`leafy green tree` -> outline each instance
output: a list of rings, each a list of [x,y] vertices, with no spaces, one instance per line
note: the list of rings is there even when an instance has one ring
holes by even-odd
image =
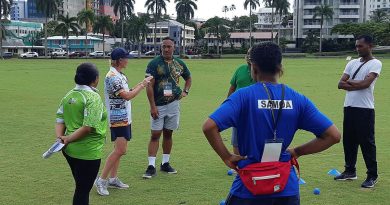
[[[69,17],[69,13],[68,12],[66,16],[60,15],[58,16],[59,24],[55,27],[55,31],[59,33],[61,33],[62,36],[66,38],[67,50],[67,51],[68,57],[70,52],[69,37],[71,33],[78,35],[78,34],[81,29],[78,23],[78,21],[77,17]]]
[[[63,0],[35,0],[37,4],[37,11],[41,11],[44,14],[45,18],[45,25],[49,24],[48,23],[48,19],[53,17],[57,15],[59,6],[63,4]],[[48,47],[47,46],[47,36],[48,38],[47,26],[45,26],[45,39],[44,43],[45,47],[45,56],[46,58],[48,53],[47,51]]]
[[[2,23],[3,23],[4,20],[2,20],[3,16],[5,19],[7,18],[10,11],[11,6],[13,2],[12,0],[0,0],[0,57],[3,58],[2,40],[5,39],[5,28]]]
[[[219,54],[219,46],[221,38],[221,27],[223,27],[223,23],[222,19],[216,16],[212,18],[207,20],[202,26],[202,27],[207,29],[207,32],[209,35],[210,38],[210,35],[214,35],[216,37],[217,41],[217,46],[216,44],[217,50],[216,48],[216,53]]]
[[[111,7],[112,5],[115,16],[118,16],[118,10],[119,12],[120,19],[121,25],[121,46],[123,47],[124,25],[125,20],[127,16],[132,14],[134,10],[134,8],[135,0],[112,0],[111,3]]]
[[[185,39],[186,31],[186,25],[188,20],[194,17],[195,10],[197,10],[197,4],[194,2],[198,0],[177,0],[173,1],[176,3],[176,9],[177,15],[179,19],[183,19],[183,23],[184,27],[182,48],[180,49],[180,53],[181,55],[183,51],[183,49],[185,53],[186,43],[186,37]]]
[[[253,16],[252,15],[252,9],[255,10],[256,10],[257,6],[260,6],[260,4],[259,0],[245,0],[244,5],[244,9],[247,10],[248,8],[248,4],[249,6],[249,12],[250,10],[249,17]],[[250,29],[249,27],[250,33],[250,48],[252,45],[252,18],[248,18],[250,19]]]
[[[88,29],[90,26],[91,28],[93,24],[95,19],[95,15],[93,11],[90,9],[83,9],[83,10],[79,12],[77,17],[80,24],[85,24],[85,40],[84,44],[85,48],[85,53],[87,54],[88,50],[88,44],[87,46],[88,38]],[[87,58],[88,55],[86,55]]]
[[[322,51],[322,33],[324,21],[326,21],[333,18],[333,14],[334,14],[333,10],[329,5],[325,4],[321,4],[320,6],[316,6],[314,9],[314,12],[313,19],[317,19],[317,17],[320,17],[320,35],[319,50],[320,54]]]
[[[370,21],[377,23],[382,23],[390,21],[390,17],[388,13],[385,9],[378,9],[374,10],[370,16]]]
[[[280,45],[280,38],[281,36],[280,31],[282,24],[282,17],[283,15],[287,15],[289,12],[289,10],[290,4],[288,0],[275,0],[275,10],[278,15],[279,13],[279,18],[280,22],[278,28],[278,45]]]
[[[139,58],[140,58],[141,52],[141,47],[142,47],[141,43],[144,42],[148,33],[148,28],[147,24],[149,23],[150,19],[148,15],[142,15],[138,17],[134,15],[133,15],[129,18],[128,22],[129,34],[129,39],[130,39],[138,44]]]
[[[96,33],[102,33],[103,35],[103,53],[105,53],[105,34],[108,33],[110,34],[113,30],[113,23],[110,16],[98,16],[95,20],[95,22],[93,28],[93,32]]]
[[[161,17],[162,13],[162,11],[167,12],[166,6],[166,2],[170,2],[170,0],[146,0],[145,5],[144,5],[147,9],[148,14],[149,12],[153,13],[154,17],[155,24],[154,31],[154,50],[157,51],[156,37],[157,23]],[[156,56],[156,54],[158,52],[154,52]]]

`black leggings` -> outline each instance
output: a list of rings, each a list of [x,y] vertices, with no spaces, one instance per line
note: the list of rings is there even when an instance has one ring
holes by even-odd
[[[73,205],[89,205],[89,193],[93,185],[98,173],[100,165],[101,159],[93,160],[84,160],[73,158],[69,156],[64,152],[63,153],[71,169],[75,182],[76,186],[73,198]]]

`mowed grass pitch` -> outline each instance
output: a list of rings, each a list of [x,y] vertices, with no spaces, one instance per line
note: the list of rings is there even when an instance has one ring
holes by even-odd
[[[55,113],[60,100],[68,90],[74,87],[73,79],[76,66],[85,60],[13,60],[0,61],[0,137],[0,204],[8,205],[17,204],[71,204],[74,184],[69,167],[61,154],[57,154],[46,160],[42,159],[41,155],[54,141],[54,131]],[[140,177],[146,169],[147,161],[147,145],[149,138],[149,106],[144,90],[133,102],[133,138],[128,146],[128,154],[122,158],[119,175],[122,180],[130,184],[130,190],[110,190],[110,197],[99,197],[93,187],[91,194],[91,204],[170,205],[178,204],[199,205],[218,204],[228,193],[233,177],[226,174],[228,170],[208,144],[201,130],[202,124],[207,117],[226,97],[231,76],[237,66],[244,62],[238,58],[228,60],[186,60],[192,73],[193,83],[189,96],[182,101],[181,108],[182,112],[180,130],[174,133],[174,145],[171,162],[178,171],[178,175],[169,175],[158,172],[158,176],[150,180],[144,180]],[[389,59],[384,59],[382,74],[376,85],[375,93],[376,103],[376,137],[380,181],[374,189],[364,190],[359,187],[365,176],[365,166],[359,150],[358,161],[358,180],[351,182],[335,182],[326,172],[333,168],[343,171],[343,151],[341,143],[322,153],[300,158],[301,176],[308,184],[301,186],[301,204],[306,205],[319,204],[344,205],[371,204],[387,204],[389,200],[390,180],[389,166],[390,168],[389,109],[390,95],[388,91],[390,74],[386,69],[390,63]],[[312,99],[315,104],[342,130],[342,110],[345,92],[337,90],[337,83],[347,62],[343,58],[325,59],[284,59],[285,73],[280,81],[287,84]],[[128,67],[125,71],[129,79],[129,84],[134,85],[143,79],[148,60],[130,60]],[[89,60],[96,64],[101,72],[99,88],[103,94],[103,79],[108,69],[108,60]],[[309,133],[301,131],[296,133],[293,144],[298,145],[315,137]],[[107,132],[107,143],[105,147],[105,157],[109,154],[113,147]],[[230,146],[230,130],[223,133],[226,144]],[[312,190],[317,187],[321,189],[321,195],[313,195]],[[161,163],[161,148],[158,155],[157,163]]]

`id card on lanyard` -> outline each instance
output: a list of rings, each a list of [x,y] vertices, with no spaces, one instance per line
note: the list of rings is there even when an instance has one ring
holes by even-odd
[[[279,103],[279,108],[277,117],[275,120],[274,107],[270,105],[271,116],[272,114],[273,130],[273,138],[271,139],[267,139],[265,142],[261,162],[270,162],[279,161],[280,156],[283,143],[283,139],[281,138],[277,138],[277,127],[279,119],[280,119],[284,104],[285,87],[283,83],[282,86],[282,98],[280,102]],[[269,102],[273,105],[270,93],[266,85],[263,82],[263,86],[268,96]]]
[[[166,84],[165,82],[163,86],[164,88],[164,92],[163,90],[164,96],[168,97],[172,96],[172,83],[168,82],[166,82]]]

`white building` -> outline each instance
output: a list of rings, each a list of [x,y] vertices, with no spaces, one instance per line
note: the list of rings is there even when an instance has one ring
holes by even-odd
[[[185,40],[184,37],[184,25],[176,21],[172,20],[166,20],[168,21],[157,22],[157,26],[155,31],[155,25],[154,23],[148,24],[149,31],[144,43],[144,46],[145,44],[147,50],[154,50],[154,36],[155,32],[156,32],[156,38],[157,50],[159,50],[163,38],[168,36],[173,39],[176,47],[178,48],[181,44],[182,41],[185,41],[185,44],[186,48],[191,48],[194,46],[195,40],[195,30],[193,27],[187,26],[185,28]],[[178,51],[178,49],[175,50]]]
[[[61,8],[60,6],[59,13],[65,16],[68,14],[66,13],[68,13],[70,17],[77,17],[77,14],[82,10],[86,8],[86,1],[84,0],[63,0],[63,4]]]
[[[372,12],[378,9],[383,9],[390,13],[390,0],[366,0],[366,19],[370,19],[370,14],[371,16]]]
[[[364,6],[367,0],[295,0],[294,3],[294,32],[293,30],[294,39],[297,39],[297,43],[298,47],[302,43],[304,38],[306,38],[306,33],[310,30],[320,30],[320,17],[313,19],[314,12],[314,8],[323,4],[327,4],[334,10],[333,18],[324,22],[323,27],[323,37],[326,38],[334,37],[337,38],[349,38],[352,36],[331,35],[331,30],[335,25],[343,23],[357,23],[366,22],[368,14]]]
[[[219,45],[227,48],[228,47],[241,48],[245,43],[246,47],[249,47],[250,41],[250,32],[229,32],[230,36],[230,37],[227,41],[223,43],[219,42]],[[271,39],[271,32],[252,32],[252,44],[260,43],[261,42],[266,41],[270,41]],[[205,34],[204,38],[207,40],[207,46],[210,47],[216,46],[218,43],[216,36],[212,34]],[[274,32],[273,35],[274,37],[277,36],[277,32]]]
[[[258,17],[258,22],[254,23],[254,25],[258,31],[265,32],[271,32],[272,28],[272,8],[260,8],[256,13]],[[282,20],[278,14],[277,15],[274,8],[273,10],[274,14],[273,21],[273,29],[274,31],[278,31],[280,26],[280,30],[281,36],[289,40],[294,40],[292,39],[293,35],[292,36],[293,28],[293,21],[289,21],[286,27],[282,26]]]

